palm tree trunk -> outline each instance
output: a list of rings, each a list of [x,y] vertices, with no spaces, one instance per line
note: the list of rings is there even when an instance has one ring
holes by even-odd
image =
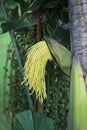
[[[75,56],[73,55],[78,54],[81,64],[84,74],[85,77],[87,74],[87,0],[69,0],[69,10],[70,14],[69,12],[70,18],[69,16],[70,20],[70,27],[71,47],[72,56]]]

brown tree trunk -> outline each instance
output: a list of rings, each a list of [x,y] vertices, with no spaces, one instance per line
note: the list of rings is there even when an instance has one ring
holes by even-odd
[[[42,11],[40,11],[38,12],[37,25],[37,42],[41,41],[42,37]],[[36,105],[36,111],[40,113],[41,104],[40,104],[39,100],[37,100]]]

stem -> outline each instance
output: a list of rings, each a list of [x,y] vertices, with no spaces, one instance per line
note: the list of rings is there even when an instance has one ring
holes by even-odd
[[[40,41],[41,41],[42,37],[42,11],[40,11],[38,12],[38,16],[37,23],[38,21],[37,26],[37,42]],[[41,105],[39,101],[40,100],[37,100],[36,105],[36,111],[39,112],[40,112]]]
[[[37,26],[37,42],[40,41],[41,41],[42,37],[42,11],[39,11],[38,14],[38,18],[37,23],[38,21]]]

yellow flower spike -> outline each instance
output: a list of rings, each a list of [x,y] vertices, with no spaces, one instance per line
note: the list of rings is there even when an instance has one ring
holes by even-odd
[[[44,41],[39,42],[34,45],[30,48],[29,49],[27,53],[27,58],[24,68],[24,79],[23,83],[24,82],[28,85],[29,83],[29,88],[31,91],[31,93],[35,92],[36,94],[36,99],[39,99],[41,103],[42,101],[43,103],[43,100],[47,98],[46,90],[45,77],[45,71],[46,65],[48,60],[53,60],[55,58],[62,71],[69,76],[70,74],[71,59],[71,55],[69,51],[55,40],[51,38],[47,37],[46,42]]]
[[[46,90],[45,79],[45,69],[48,59],[51,60],[52,60],[52,58],[50,54],[47,46],[45,42],[46,41],[42,41],[40,42],[39,42],[31,47],[27,53],[27,58],[24,68],[24,82],[28,84],[29,84],[29,88],[31,91],[31,93],[34,92],[36,93],[36,99],[39,99],[42,104],[43,100],[47,98]]]
[[[29,84],[29,88],[31,91],[31,95],[34,91],[36,94],[36,99],[39,99],[42,104],[43,102],[43,100],[47,98],[46,90],[45,77],[45,71],[46,65],[48,60],[53,60],[55,58],[57,62],[57,63],[65,74],[70,75],[71,58],[71,55],[69,51],[64,47],[56,41],[54,39],[47,37],[46,40],[46,42],[44,41],[39,42],[34,45],[30,48],[29,49],[27,53],[27,59],[24,66],[24,79],[23,83],[24,81],[28,86]]]

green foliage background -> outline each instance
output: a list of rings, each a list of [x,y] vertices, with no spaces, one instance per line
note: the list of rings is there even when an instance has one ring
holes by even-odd
[[[7,32],[6,34],[4,34],[0,35],[0,129],[3,130],[9,130],[10,128],[11,127],[7,124],[7,120],[6,117],[4,113],[3,102],[3,83],[4,69],[5,64],[6,60],[6,55],[7,47],[10,42],[10,38]],[[8,89],[7,90],[8,92]]]
[[[0,25],[1,23],[1,29],[4,33],[8,31],[10,32],[12,41],[11,46],[10,44],[8,48],[7,55],[10,51],[9,59],[7,59],[7,62],[10,62],[10,73],[8,77],[5,77],[9,79],[9,92],[8,99],[9,97],[8,108],[11,113],[11,117],[9,113],[9,116],[12,129],[14,124],[14,119],[16,115],[17,114],[25,110],[27,110],[31,107],[29,105],[26,91],[22,88],[21,84],[22,80],[20,72],[20,68],[18,62],[17,56],[14,49],[18,49],[19,55],[20,55],[22,64],[24,65],[26,57],[26,53],[28,48],[37,42],[37,28],[38,24],[37,21],[38,17],[38,12],[40,11],[47,17],[42,20],[42,40],[44,35],[45,34],[55,38],[58,42],[62,44],[68,48],[70,48],[69,41],[69,33],[68,6],[68,2],[64,0],[53,0],[49,1],[45,0],[38,1],[40,0],[32,0],[34,1],[28,0],[9,0],[5,0],[5,3],[2,5],[3,9],[1,15],[1,20]],[[55,130],[61,130],[62,125],[63,125],[65,113],[68,108],[68,104],[69,82],[64,74],[63,74],[58,66],[52,62],[48,62],[47,68],[46,69],[47,73],[46,74],[46,78],[48,98],[41,107],[41,113],[46,114],[46,116],[54,120],[55,124]],[[34,110],[36,109],[36,104],[35,95],[34,93],[31,97],[31,98],[33,102]],[[14,48],[12,45],[13,41],[17,47]],[[16,43],[15,43],[13,39],[14,39],[15,37]],[[31,17],[32,14],[32,19]],[[7,69],[7,64],[6,67]],[[6,74],[6,69],[5,72]]]

